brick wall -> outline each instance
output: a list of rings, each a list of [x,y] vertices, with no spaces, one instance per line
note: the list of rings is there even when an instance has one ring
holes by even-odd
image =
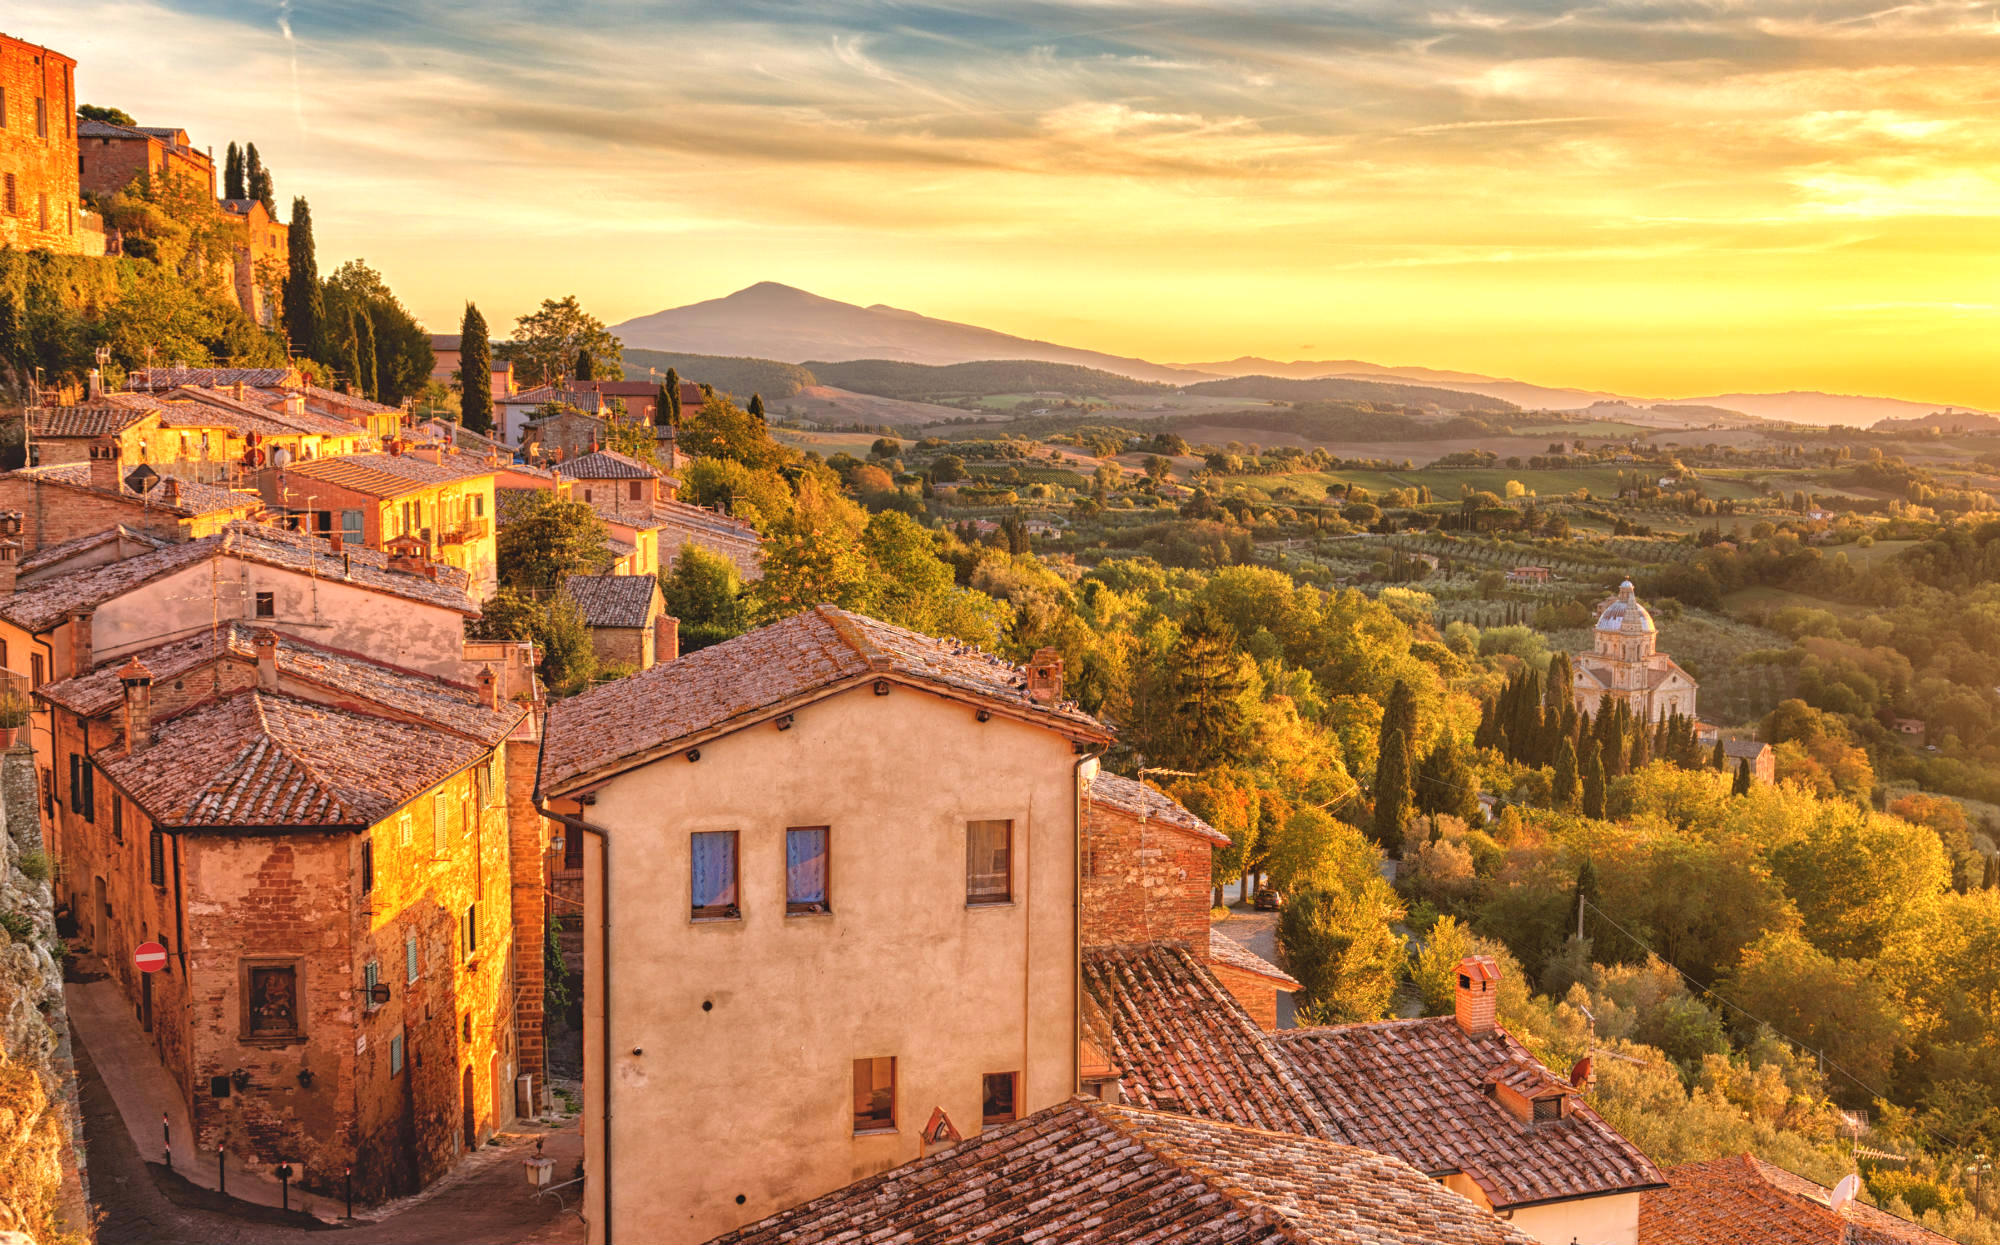
[[[653,632],[651,628],[624,628],[599,627],[591,629],[593,648],[600,665],[628,667],[635,670],[650,667],[653,659]]]
[[[1086,800],[1084,823],[1084,875],[1082,879],[1082,939],[1086,946],[1183,941],[1203,960],[1208,957],[1211,861],[1210,843],[1188,833]]]
[[[0,244],[75,253],[101,253],[102,235],[81,230],[74,87],[75,61],[59,53],[0,34],[0,96],[4,96],[5,124],[0,129]],[[5,196],[11,179],[14,200],[10,209]]]
[[[725,535],[677,518],[669,511],[661,511],[655,521],[659,524],[658,543],[662,565],[670,567],[684,545],[690,543],[709,552],[728,558],[736,567],[740,576],[747,581],[761,578],[761,542],[752,534],[747,533],[741,537]]]
[[[1252,974],[1212,959],[1208,966],[1216,978],[1244,1008],[1262,1029],[1268,1032],[1277,1029],[1277,985],[1269,979]]]
[[[547,1071],[544,1016],[545,948],[547,912],[543,874],[552,826],[534,809],[533,794],[540,743],[530,739],[511,741],[506,745],[507,818],[509,829],[512,912],[514,1009],[518,1073],[533,1076],[537,1096],[546,1084]]]
[[[125,497],[57,484],[38,482],[32,477],[0,476],[0,510],[14,510],[23,514],[23,549],[30,553],[73,538],[101,533],[121,524],[132,529],[175,538],[183,535],[183,517],[174,512],[143,504],[137,496]]]

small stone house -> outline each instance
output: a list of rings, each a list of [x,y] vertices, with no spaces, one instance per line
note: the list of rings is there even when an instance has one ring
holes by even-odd
[[[660,661],[673,661],[678,654],[678,620],[666,614],[658,579],[652,575],[576,575],[569,576],[563,587],[576,604],[592,634],[593,648],[600,665],[644,671]]]

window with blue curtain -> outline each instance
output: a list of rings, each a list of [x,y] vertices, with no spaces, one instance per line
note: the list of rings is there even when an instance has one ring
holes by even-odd
[[[789,828],[786,833],[787,913],[821,913],[830,911],[828,900],[828,826]]]
[[[698,918],[733,918],[739,915],[737,892],[737,832],[696,832],[691,835],[691,891],[693,915]]]

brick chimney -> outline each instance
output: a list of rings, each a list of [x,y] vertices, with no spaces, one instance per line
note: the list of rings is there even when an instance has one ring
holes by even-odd
[[[435,464],[441,465],[445,454],[441,447],[434,445],[426,445],[415,448],[412,452],[416,457]]]
[[[110,492],[120,491],[118,451],[115,439],[108,437],[100,437],[91,442],[88,452],[88,484],[92,489]]]
[[[72,676],[81,676],[90,673],[93,660],[93,611],[88,609],[75,609],[69,613],[70,631],[71,671]]]
[[[88,374],[88,396],[93,400],[101,397],[103,393],[103,378],[101,370],[92,367]]]
[[[14,590],[22,547],[21,542],[11,539],[0,539],[0,600],[11,596]]]
[[[1458,965],[1455,1004],[1455,1017],[1458,1024],[1467,1034],[1477,1036],[1495,1032],[1499,973],[1495,959],[1487,956],[1467,956]]]
[[[125,733],[126,748],[129,755],[143,752],[153,743],[151,695],[152,673],[138,658],[134,656],[117,672],[124,689]]]
[[[679,621],[677,617],[663,613],[655,622],[655,664],[677,660],[679,653],[678,635]]]
[[[1062,699],[1064,662],[1057,649],[1045,647],[1036,651],[1027,666],[1027,691],[1031,698],[1045,705],[1053,705]]]
[[[160,494],[163,504],[170,507],[179,507],[181,503],[181,481],[175,477],[165,477],[162,481],[160,487]]]
[[[277,648],[276,632],[266,629],[257,631],[253,638],[253,648],[256,656],[258,685],[261,690],[274,691],[278,689]]]
[[[328,538],[330,551],[337,554],[344,552],[344,533],[340,531],[329,532]]]

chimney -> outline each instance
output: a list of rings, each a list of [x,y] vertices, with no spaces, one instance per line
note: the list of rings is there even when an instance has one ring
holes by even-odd
[[[245,384],[240,380],[230,385],[231,395],[236,402],[244,402],[246,394]]]
[[[498,682],[492,666],[484,666],[477,677],[481,703],[489,710],[499,709]]]
[[[101,370],[94,368],[88,372],[88,393],[90,398],[95,399],[101,397],[103,393],[103,380]]]
[[[306,411],[306,401],[304,393],[293,393],[286,396],[284,402],[285,414],[293,416],[303,416]]]
[[[144,751],[153,743],[151,693],[152,675],[150,670],[135,656],[117,672],[124,689],[125,725],[125,741],[128,754],[136,754]]]
[[[1458,966],[1455,1006],[1455,1016],[1458,1024],[1467,1034],[1477,1036],[1494,1033],[1496,1026],[1497,996],[1499,973],[1495,959],[1487,956],[1467,956]]]
[[[1059,652],[1053,648],[1045,647],[1036,651],[1027,667],[1027,690],[1030,697],[1043,704],[1052,706],[1062,699],[1064,662]]]
[[[162,502],[169,507],[178,507],[181,503],[181,483],[179,479],[174,477],[167,477],[162,480],[160,488]]]
[[[22,549],[21,542],[10,539],[0,539],[0,600],[4,600],[13,594],[18,568],[18,562]]]
[[[274,691],[278,690],[277,649],[276,632],[266,629],[257,631],[253,638],[253,646],[256,657],[258,685],[261,690]]]
[[[337,554],[344,553],[344,531],[332,531],[328,536],[330,551]]]
[[[88,474],[88,484],[92,489],[110,492],[120,492],[118,452],[116,441],[110,437],[101,437],[94,440],[89,447]]]
[[[441,465],[445,451],[440,447],[433,444],[414,448],[413,453],[419,458],[437,465]]]
[[[71,671],[72,676],[81,676],[90,673],[93,659],[93,611],[88,609],[75,609],[69,613],[70,631]]]
[[[679,621],[677,617],[663,613],[655,622],[655,664],[664,663],[677,660],[679,653],[678,637]]]

